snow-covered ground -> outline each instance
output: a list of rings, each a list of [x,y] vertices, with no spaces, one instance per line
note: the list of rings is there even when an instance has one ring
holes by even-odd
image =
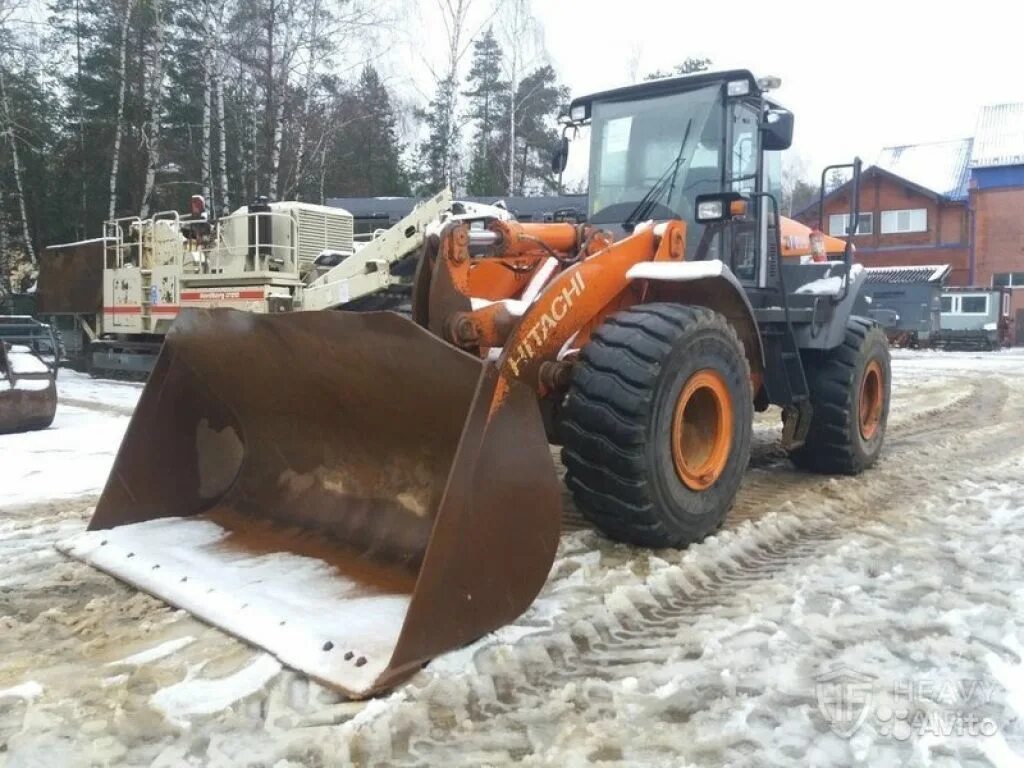
[[[1024,766],[1024,412],[1024,353],[896,353],[894,357],[894,399],[885,455],[877,468],[857,478],[823,478],[793,471],[779,451],[777,413],[758,416],[751,468],[725,531],[683,552],[641,550],[607,542],[568,509],[560,552],[543,593],[524,617],[472,646],[438,659],[386,697],[353,703],[287,669],[270,657],[55,551],[52,545],[83,529],[140,388],[61,374],[62,403],[54,427],[37,436],[0,436],[0,733],[0,766],[177,765],[580,765],[717,766],[721,765]]]
[[[71,370],[61,370],[58,379],[58,407],[54,423],[46,430],[0,436],[0,522],[3,508],[29,503],[35,500],[65,498],[98,493],[106,479],[130,416],[143,385],[97,380]]]

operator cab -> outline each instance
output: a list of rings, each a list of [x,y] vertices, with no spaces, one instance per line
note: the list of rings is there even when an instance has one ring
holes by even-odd
[[[765,97],[765,91],[780,84],[774,79],[756,80],[748,70],[737,70],[661,79],[574,99],[569,108],[568,127],[591,126],[588,221],[625,235],[643,220],[681,219],[687,223],[687,259],[722,259],[742,283],[752,287],[764,287],[768,279],[765,255],[775,233],[768,231],[768,217],[761,215],[764,192],[781,197],[781,153],[792,141],[793,115]],[[736,192],[748,200],[746,217],[704,225],[695,220],[697,197],[722,192]],[[567,139],[552,161],[555,171],[564,170],[567,153]]]

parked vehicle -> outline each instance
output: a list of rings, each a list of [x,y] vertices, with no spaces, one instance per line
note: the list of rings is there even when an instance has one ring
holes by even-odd
[[[415,254],[425,238],[425,227],[449,207],[450,197],[445,191],[428,200],[399,223],[357,247],[353,239],[352,216],[341,209],[296,202],[254,202],[215,222],[207,219],[202,198],[194,198],[191,216],[166,211],[147,219],[128,217],[105,222],[103,238],[50,246],[41,256],[38,313],[59,323],[67,341],[67,353],[92,373],[145,376],[152,368],[164,338],[181,309],[226,307],[261,313],[336,308],[380,294],[376,308],[389,308],[408,303]],[[404,260],[411,263],[403,272],[399,263]]]

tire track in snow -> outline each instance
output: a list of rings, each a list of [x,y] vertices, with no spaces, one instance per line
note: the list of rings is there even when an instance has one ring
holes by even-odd
[[[59,405],[74,407],[117,416],[124,416],[131,417],[135,409],[134,406],[120,405],[109,403],[105,403],[93,400],[63,396],[59,397]]]
[[[974,374],[965,397],[965,377],[949,374],[957,391],[943,398],[949,405],[925,411],[930,397],[914,386],[909,373],[893,407],[908,405],[914,417],[891,424],[883,465],[863,477],[834,479],[795,472],[772,442],[778,433],[758,423],[758,459],[767,470],[751,469],[730,525],[709,544],[681,553],[653,553],[608,543],[579,518],[581,532],[565,536],[556,569],[535,610],[484,646],[442,657],[389,698],[366,703],[346,701],[286,669],[264,691],[214,717],[193,719],[191,734],[174,735],[166,724],[149,720],[140,740],[118,730],[113,715],[107,733],[129,748],[130,762],[149,763],[163,743],[181,751],[173,763],[215,760],[225,745],[235,748],[233,764],[274,763],[285,757],[297,763],[399,765],[444,763],[481,765],[525,757],[552,743],[558,715],[547,703],[581,713],[596,730],[609,718],[618,727],[625,703],[615,698],[643,664],[699,664],[708,617],[741,615],[749,610],[749,591],[798,572],[859,526],[919,501],[932,483],[943,484],[988,463],[990,455],[1019,453],[1020,387],[1007,388],[1003,378]],[[51,628],[38,648],[47,661],[85,679],[94,673],[96,661],[121,657],[127,637],[138,645],[139,622],[166,621],[173,631],[155,630],[137,649],[182,632],[203,633],[190,658],[168,660],[167,669],[143,670],[143,684],[172,682],[179,663],[214,659],[218,670],[250,653],[235,641],[124,588],[101,576],[51,558],[32,560],[32,545],[0,522],[0,533],[10,534],[10,550],[25,558],[10,595],[33,616],[47,608],[73,622],[56,638]],[[75,710],[47,709],[64,739],[86,750],[95,737],[78,737],[81,715]],[[137,694],[121,684],[98,692],[67,689],[98,712],[107,712],[108,701]],[[693,714],[675,706],[652,716],[673,730]],[[71,595],[53,577],[37,583],[35,571],[60,569]],[[715,697],[719,684],[699,676],[698,697]],[[618,759],[613,751],[588,754],[589,761]],[[32,606],[21,605],[26,587],[37,591]],[[903,478],[892,484],[888,479],[898,461]],[[132,718],[149,711],[135,701]],[[678,749],[662,762],[680,764]],[[544,632],[521,637],[531,626]],[[109,624],[101,635],[90,627]]]
[[[856,478],[830,478],[791,472],[780,482],[780,469],[758,473],[737,504],[740,519],[717,537],[717,547],[698,545],[676,556],[678,562],[664,562],[641,584],[611,590],[600,605],[593,605],[594,592],[581,588],[576,606],[566,606],[551,630],[518,641],[511,652],[505,644],[480,648],[470,663],[476,674],[458,680],[427,670],[428,682],[417,691],[415,682],[405,689],[408,699],[387,710],[385,725],[353,732],[351,757],[358,764],[418,765],[427,762],[482,762],[520,759],[533,751],[532,733],[540,726],[534,713],[547,710],[541,706],[582,681],[624,681],[637,665],[664,664],[701,655],[686,632],[708,611],[741,606],[746,589],[814,556],[852,530],[897,512],[898,502],[915,503],[928,491],[937,471],[944,485],[971,476],[978,465],[987,466],[992,455],[1003,457],[1022,452],[1017,427],[1023,416],[1020,406],[1007,413],[1010,390],[1001,380],[989,379],[974,386],[969,396],[894,428],[883,460],[872,471]],[[570,695],[572,707],[590,709],[590,722],[601,720],[612,700],[589,699],[585,691]],[[410,710],[424,705],[431,714],[429,724],[414,716]],[[556,572],[545,594],[560,589]],[[585,543],[578,552],[564,553],[569,559],[591,547]],[[951,453],[958,458],[951,471],[948,460]],[[622,546],[638,561],[637,551]],[[648,562],[664,553],[650,553]],[[783,512],[782,518],[766,513]],[[529,614],[520,622],[529,625]]]

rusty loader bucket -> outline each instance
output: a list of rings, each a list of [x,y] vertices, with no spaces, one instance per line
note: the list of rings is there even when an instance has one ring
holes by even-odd
[[[273,653],[284,663],[357,698],[391,686],[439,653],[463,645],[516,618],[528,607],[546,579],[556,549],[560,519],[560,491],[533,391],[516,383],[501,406],[491,409],[496,377],[493,367],[443,342],[415,324],[392,313],[305,312],[269,316],[217,309],[183,311],[169,335],[139,402],[88,531],[62,547],[66,552]]]
[[[49,366],[28,347],[19,346],[9,347],[0,339],[0,434],[45,429],[53,422],[57,406],[56,369]]]

